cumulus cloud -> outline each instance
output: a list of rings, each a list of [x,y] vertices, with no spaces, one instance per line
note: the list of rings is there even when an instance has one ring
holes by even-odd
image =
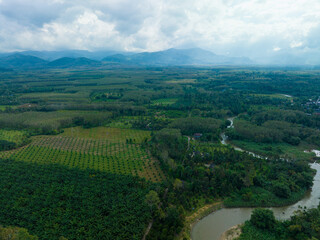
[[[89,50],[112,49],[130,51],[155,51],[175,47],[201,47],[218,53],[257,58],[276,52],[306,49],[320,49],[320,2],[316,0],[301,0],[293,2],[288,0],[194,0],[141,0],[137,1],[127,0],[35,0],[31,1],[19,0],[0,0],[0,51],[27,50],[84,49]]]

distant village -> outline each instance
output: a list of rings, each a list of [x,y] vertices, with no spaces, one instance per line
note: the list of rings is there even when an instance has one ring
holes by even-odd
[[[314,114],[320,115],[320,95],[316,101],[315,101],[311,99],[309,99],[307,103],[303,104],[304,107],[308,110],[312,110]]]

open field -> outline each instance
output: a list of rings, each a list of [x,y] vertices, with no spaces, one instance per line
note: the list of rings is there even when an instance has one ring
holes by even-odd
[[[159,99],[152,101],[152,105],[171,105],[177,102],[178,99],[176,98],[168,98],[164,99]]]
[[[252,96],[261,97],[276,98],[280,99],[284,99],[291,100],[292,97],[290,95],[282,94],[251,94]]]
[[[0,105],[0,109],[1,111],[5,111],[7,108],[16,109],[18,108],[18,106],[12,105]]]
[[[308,149],[308,147],[303,145],[299,146],[293,146],[289,144],[283,143],[262,143],[264,144],[247,141],[234,140],[233,139],[232,144],[245,150],[266,156],[280,156],[287,159],[297,159],[310,161],[316,155],[313,153],[305,153],[304,150]]]

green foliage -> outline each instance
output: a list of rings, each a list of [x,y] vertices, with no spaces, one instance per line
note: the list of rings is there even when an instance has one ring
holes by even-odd
[[[257,207],[282,206],[286,206],[294,203],[298,201],[305,196],[306,191],[305,189],[292,193],[289,198],[285,198],[276,196],[271,189],[252,186],[252,187],[243,189],[238,192],[231,193],[229,197],[225,198],[224,205],[228,207]]]
[[[17,147],[17,144],[13,142],[11,142],[4,140],[0,140],[0,151],[5,150],[9,150],[13,149]]]
[[[296,146],[303,142],[303,143],[314,144],[318,144],[317,138],[320,134],[319,130],[314,128],[319,125],[319,121],[315,117],[309,116],[301,112],[281,110],[268,110],[264,111],[254,111],[247,115],[243,115],[240,120],[235,120],[235,129],[229,129],[227,134],[231,139],[238,140],[249,140],[260,143],[287,143],[291,145]]]
[[[175,98],[163,98],[165,99],[160,99],[154,100],[152,101],[152,105],[171,105],[175,103],[176,103],[177,99]]]
[[[36,234],[41,239],[58,239],[62,236],[73,239],[141,239],[145,228],[151,217],[149,208],[145,202],[145,196],[149,190],[146,182],[134,177],[109,174],[93,171],[82,171],[63,167],[56,165],[38,165],[34,163],[27,163],[5,160],[0,160],[0,212],[0,222],[5,225],[17,225],[28,229],[32,234]]]
[[[0,151],[5,150],[10,150],[21,146],[29,142],[29,140],[27,135],[25,131],[3,130],[0,129]]]
[[[288,185],[282,182],[275,182],[273,185],[273,191],[275,195],[281,198],[289,198],[291,194],[291,191]]]
[[[168,126],[168,125],[171,121],[167,118],[161,117],[140,117],[131,123],[133,128],[148,130],[159,130]]]
[[[154,134],[152,138],[152,145],[153,153],[159,157],[162,165],[168,172],[174,186],[174,179],[180,179],[183,183],[183,187],[179,188],[173,187],[176,191],[177,196],[177,201],[187,209],[192,208],[193,204],[188,201],[186,196],[195,194],[207,196],[220,197],[230,196],[225,200],[225,205],[232,207],[239,206],[280,206],[295,202],[304,195],[305,191],[312,186],[313,172],[306,162],[288,162],[284,160],[272,159],[257,159],[245,153],[242,153],[229,148],[225,148],[220,150],[216,148],[210,150],[208,147],[200,148],[190,147],[186,141],[181,135],[179,131],[170,129],[162,129]]]
[[[264,229],[258,228],[255,226],[249,221],[248,220],[242,228],[242,232],[240,236],[237,240],[256,240],[260,239],[267,240],[283,240],[287,239],[278,234],[278,231],[280,232],[284,230],[285,229],[277,229],[279,230],[277,231],[269,231]]]
[[[166,214],[162,215],[160,215],[155,221],[152,230],[149,234],[147,238],[148,239],[170,240],[174,240],[177,233],[179,233],[183,227],[182,212],[181,210],[174,206],[171,206],[166,209]]]
[[[292,239],[297,240],[310,238],[314,238],[319,239],[320,237],[320,206],[317,207],[319,208],[316,208],[308,210],[301,210],[292,216],[290,220],[287,224],[287,228],[288,234]]]
[[[150,137],[150,132],[146,131],[131,129],[125,129],[98,127],[99,128],[84,129],[80,127],[65,129],[63,134],[55,136],[50,136],[34,137],[31,144],[23,148],[14,151],[0,152],[0,157],[27,162],[32,162],[42,164],[50,164],[55,163],[74,168],[85,169],[92,169],[107,172],[144,177],[148,180],[153,181],[162,181],[164,177],[159,165],[141,144]],[[130,143],[127,141],[129,137]]]
[[[247,151],[256,153],[256,154],[270,158],[284,158],[292,160],[296,160],[297,159],[301,160],[308,161],[312,160],[312,154],[304,152],[308,145],[301,144],[300,146],[295,146],[285,143],[263,143],[244,140],[232,140],[232,144],[233,144],[238,147]]]
[[[275,220],[273,214],[271,210],[261,209],[255,209],[252,214],[250,221],[247,221],[242,228],[242,233],[239,238],[239,240],[248,240],[261,239],[274,240],[278,239],[285,240],[295,240],[320,239],[320,206],[317,208],[306,210],[300,210],[293,215],[290,219],[283,222]]]
[[[111,118],[111,114],[107,112],[70,111],[43,112],[37,112],[29,111],[31,112],[16,113],[10,114],[8,113],[0,114],[0,125],[7,128],[12,129],[21,129],[26,130],[34,134],[56,134],[60,132],[62,128],[79,125],[82,125],[86,127],[92,127],[99,126],[106,122]]]
[[[174,129],[164,128],[157,132],[152,136],[153,149],[153,153],[159,157],[162,161],[167,162],[168,158],[168,157],[173,158],[175,158],[181,155],[181,154],[185,149],[185,142],[183,138],[182,137],[180,130],[176,129]]]
[[[195,117],[197,118],[183,118],[175,120],[170,126],[171,128],[175,128],[180,129],[182,134],[187,135],[192,135],[196,133],[200,133],[204,134],[205,133],[209,133],[213,134],[216,139],[220,132],[220,128],[222,127],[222,121],[216,119],[210,118],[199,118]]]
[[[273,213],[272,210],[267,209],[263,209],[257,208],[252,213],[250,221],[255,227],[262,229],[272,230],[274,227],[276,223],[276,221]]]
[[[146,195],[146,202],[151,209],[152,210],[153,210],[158,207],[159,203],[160,205],[160,200],[158,195],[156,191],[152,190]]]
[[[0,239],[3,240],[38,240],[38,238],[39,237],[30,235],[27,230],[23,228],[13,227],[9,227],[5,228],[1,226],[0,227]]]
[[[215,198],[228,198],[224,203],[229,206],[260,206],[283,205],[297,201],[312,184],[313,173],[307,164],[299,161],[313,158],[302,150],[316,149],[320,144],[320,117],[314,113],[320,112],[319,106],[309,102],[317,100],[320,90],[318,71],[310,71],[271,69],[191,68],[187,67],[171,68],[113,68],[85,71],[52,70],[9,72],[0,71],[0,127],[8,129],[23,130],[27,133],[22,137],[14,137],[13,131],[0,138],[4,150],[24,145],[29,135],[50,134],[57,136],[33,136],[31,144],[20,149],[0,152],[1,157],[19,161],[18,165],[43,168],[54,171],[53,163],[73,168],[74,172],[99,172],[123,174],[132,179],[130,175],[138,176],[153,181],[163,181],[166,190],[154,189],[161,201],[160,207],[153,211],[154,223],[148,239],[172,239],[180,232],[185,214]],[[46,195],[38,202],[31,199],[40,195],[40,190],[33,192],[26,184],[38,177],[36,170],[34,175],[30,174],[21,182],[25,190],[19,188],[21,199],[12,194],[14,203],[7,207],[10,221],[15,226],[24,226],[13,221],[26,222],[29,230],[40,229],[40,238],[49,239],[45,234],[51,234],[53,230],[62,229],[61,235],[55,234],[54,240],[63,235],[71,239],[101,239],[109,237],[104,229],[112,229],[114,236],[124,239],[139,239],[148,222],[143,213],[134,219],[127,210],[135,202],[138,206],[145,205],[147,215],[151,218],[150,207],[146,202],[146,196],[152,189],[137,190],[136,200],[129,188],[130,203],[124,202],[118,177],[106,181],[109,185],[115,184],[115,197],[109,187],[104,188],[105,181],[97,181],[94,186],[80,174],[79,183],[63,171],[62,177],[54,179],[58,185],[49,177],[52,185],[44,185]],[[224,131],[234,144],[259,154],[268,156],[268,160],[260,159],[219,144],[219,134]],[[100,213],[94,209],[101,209],[109,201],[103,196],[108,190],[116,207],[120,209],[114,223],[104,222],[105,217],[115,209]],[[289,228],[303,240],[307,231],[302,223],[295,223]],[[251,224],[250,231],[256,239],[263,239],[262,235],[266,230],[257,229]],[[225,129],[228,125],[226,118],[237,115],[234,128]],[[196,133],[202,134],[200,141],[193,141],[191,136]],[[281,239],[276,231],[265,239]],[[10,185],[3,185],[1,194],[11,190]],[[155,205],[157,199],[152,192],[148,196]],[[21,208],[29,202],[35,205],[30,209]],[[61,223],[62,215],[68,222],[65,227]],[[77,202],[91,202],[82,208]],[[10,176],[10,184],[17,184],[16,180]],[[56,196],[61,197],[55,202],[50,201]],[[162,171],[156,159],[151,154],[160,160]],[[60,195],[68,190],[71,195]],[[133,130],[129,128],[136,128],[150,131]],[[123,232],[133,233],[122,237]],[[99,189],[100,193],[93,191],[93,187]],[[77,187],[82,190],[81,194],[76,191]],[[72,205],[79,207],[72,211]],[[112,127],[106,130],[105,125]],[[37,181],[42,185],[44,180]],[[291,94],[291,98],[283,94]]]

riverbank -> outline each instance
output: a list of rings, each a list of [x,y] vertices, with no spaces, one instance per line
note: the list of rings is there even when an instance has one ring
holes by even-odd
[[[181,240],[186,239],[191,240],[191,231],[194,225],[203,218],[207,216],[213,212],[218,210],[222,208],[223,206],[222,201],[218,201],[210,204],[208,204],[198,209],[189,216],[188,215],[185,219],[184,227],[179,235],[178,239]]]
[[[298,202],[306,196],[310,190],[311,189],[301,189],[300,191],[292,193],[290,197],[288,198],[281,198],[277,197],[272,193],[263,189],[253,189],[252,193],[255,195],[259,196],[260,195],[264,197],[262,199],[262,197],[258,199],[249,201],[244,201],[242,198],[241,194],[235,195],[235,197],[233,198],[227,198],[224,202],[224,206],[227,208],[236,208],[240,207],[245,208],[252,208],[261,207],[265,208],[272,207],[283,207],[288,206],[294,204]],[[265,200],[268,199],[268,201]]]
[[[236,225],[232,227],[226,231],[221,235],[219,240],[234,240],[238,238],[241,234],[242,232],[242,228],[243,224],[240,224]]]
[[[220,236],[227,230],[236,225],[241,224],[250,219],[252,211],[256,208],[223,208],[211,214],[196,223],[192,229],[192,240],[220,240]],[[304,208],[306,209],[315,208],[319,205],[320,197],[320,164],[314,163],[309,166],[317,171],[315,177],[314,175],[312,190],[305,195],[305,197],[293,205],[282,207],[269,208],[274,212],[276,219],[281,220],[285,220],[290,218],[294,213],[297,210]]]

